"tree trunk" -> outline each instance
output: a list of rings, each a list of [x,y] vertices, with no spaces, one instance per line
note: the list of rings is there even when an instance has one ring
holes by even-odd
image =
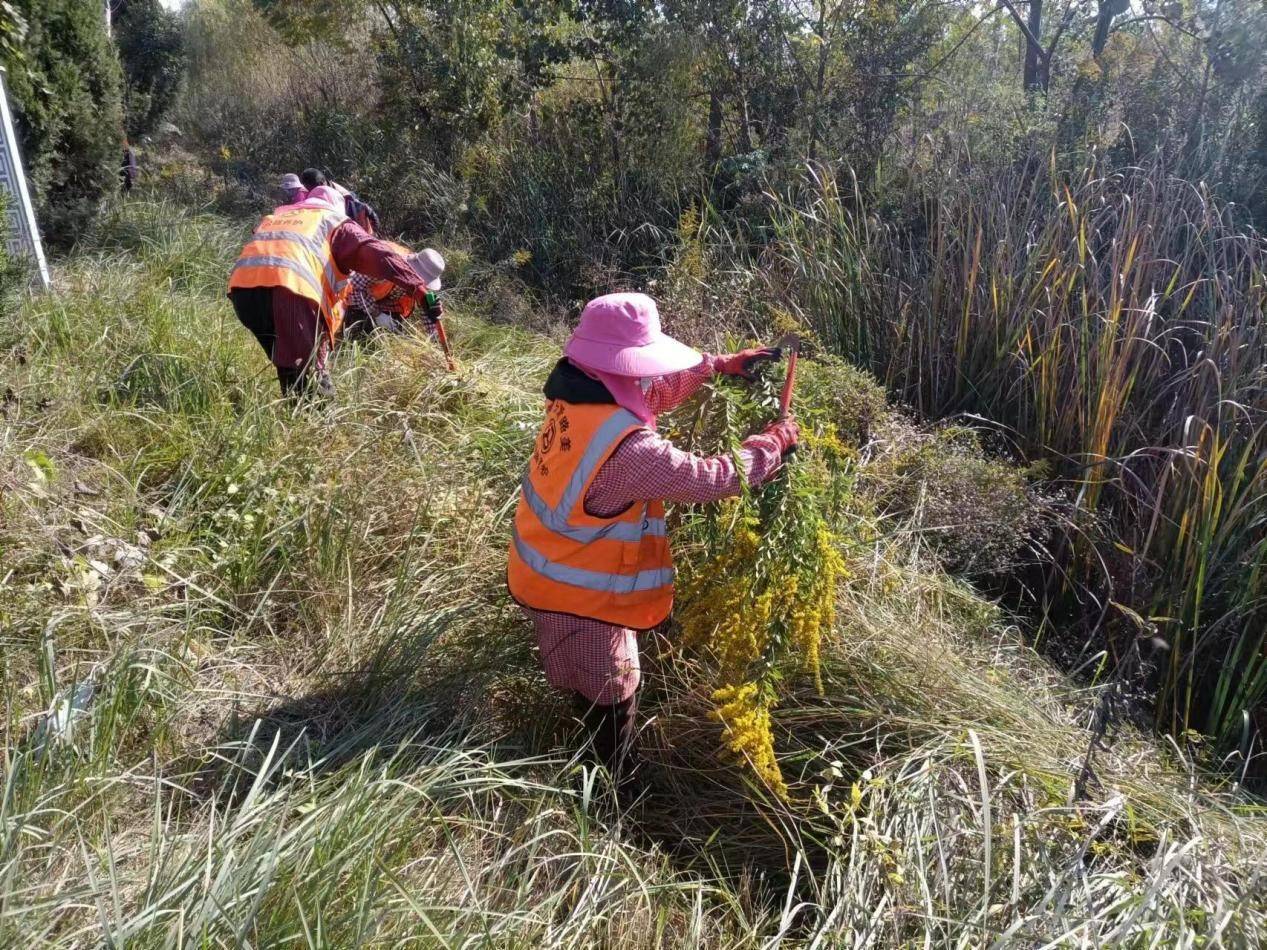
[[[827,44],[825,32],[826,6],[824,1],[821,10],[817,35],[819,39],[817,72],[814,89],[814,106],[811,114],[810,129],[810,136],[808,148],[808,158],[810,162],[815,161],[819,135],[819,120],[821,104],[824,92],[827,51]]]
[[[741,100],[742,106],[742,113],[738,132],[739,138],[738,145],[740,153],[747,154],[753,151],[753,145],[751,133],[751,123],[748,97],[746,91]]]
[[[1092,53],[1094,58],[1099,59],[1105,50],[1114,18],[1129,9],[1129,0],[1098,0],[1096,23],[1096,27],[1092,42]]]
[[[720,159],[723,112],[721,94],[715,89],[710,92],[710,97],[705,156],[707,164],[711,166],[716,164]]]
[[[1098,60],[1102,54],[1106,46],[1113,17],[1111,13],[1106,14],[1107,5],[1100,3],[1097,16],[1095,33],[1092,42],[1092,56]]]
[[[1040,92],[1046,89],[1046,71],[1042,47],[1035,41],[1041,41],[1043,9],[1041,0],[1030,0],[1027,23],[1030,36],[1026,36],[1026,43],[1023,78],[1023,87],[1026,92]]]

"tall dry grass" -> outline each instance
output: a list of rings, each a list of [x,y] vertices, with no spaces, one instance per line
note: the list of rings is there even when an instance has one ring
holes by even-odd
[[[781,204],[768,256],[774,293],[836,349],[875,371],[901,397],[930,418],[974,412],[1004,427],[1030,460],[1053,459],[1072,490],[1082,532],[1106,530],[1108,541],[1089,545],[1085,535],[1062,549],[1051,586],[1075,597],[1092,627],[1113,632],[1107,643],[1119,661],[1140,641],[1159,635],[1167,646],[1156,680],[1157,722],[1177,735],[1191,730],[1214,737],[1238,767],[1261,745],[1253,736],[1267,724],[1267,618],[1264,581],[1267,468],[1267,241],[1234,221],[1234,212],[1198,184],[1181,181],[1157,166],[1073,175],[1034,166],[985,181],[950,181],[914,202],[902,225],[882,224],[844,179],[811,174],[799,196]]]

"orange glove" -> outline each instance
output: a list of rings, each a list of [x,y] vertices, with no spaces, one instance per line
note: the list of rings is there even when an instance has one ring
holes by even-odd
[[[756,365],[762,362],[771,362],[779,360],[783,354],[779,347],[765,347],[745,350],[737,353],[717,356],[715,363],[716,371],[724,375],[735,376],[751,381],[755,378],[754,371]]]
[[[793,418],[789,417],[771,423],[761,434],[776,440],[781,455],[787,455],[789,451],[793,450],[799,441],[799,428]]]

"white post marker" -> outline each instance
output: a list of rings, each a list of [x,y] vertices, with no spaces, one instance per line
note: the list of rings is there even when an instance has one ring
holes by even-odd
[[[7,251],[16,257],[25,257],[34,260],[42,289],[49,289],[50,277],[31,200],[28,191],[3,79],[5,72],[4,66],[0,66],[0,176],[0,189],[6,194],[3,237]]]

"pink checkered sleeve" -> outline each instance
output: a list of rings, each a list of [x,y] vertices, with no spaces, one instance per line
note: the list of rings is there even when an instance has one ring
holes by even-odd
[[[701,362],[692,368],[654,379],[645,397],[648,407],[656,414],[668,411],[685,401],[716,373],[715,357],[705,353]]]
[[[740,494],[740,483],[734,460],[730,455],[702,456],[681,450],[648,428],[631,434],[601,467],[586,497],[586,506],[591,513],[601,516],[618,512],[636,502],[659,500],[683,503],[704,503]],[[778,442],[769,436],[755,435],[746,439],[738,454],[748,484],[758,485],[769,479],[782,463]]]
[[[363,311],[372,314],[377,311],[377,306],[369,292],[369,287],[373,280],[365,275],[354,272],[351,276],[351,289],[348,299],[349,308]]]

